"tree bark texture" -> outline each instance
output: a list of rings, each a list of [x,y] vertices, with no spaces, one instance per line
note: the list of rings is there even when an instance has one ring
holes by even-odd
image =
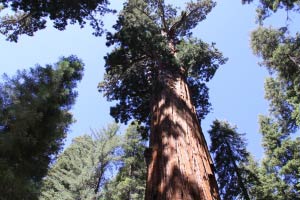
[[[199,124],[194,106],[192,105],[191,96],[186,81],[180,73],[172,72],[169,70],[161,71],[158,80],[161,87],[157,93],[153,95],[151,122],[150,147],[148,153],[150,157],[148,166],[147,181],[145,200],[219,200],[218,189],[213,170],[213,163],[208,150],[206,142]]]

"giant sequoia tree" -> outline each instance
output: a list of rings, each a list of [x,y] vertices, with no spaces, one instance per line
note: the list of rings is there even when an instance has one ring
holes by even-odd
[[[73,121],[72,114],[68,112],[75,101],[77,94],[74,90],[79,80],[81,80],[83,73],[83,63],[75,57],[72,56],[67,58],[62,58],[55,66],[47,65],[45,68],[38,66],[27,71],[19,71],[16,76],[12,78],[6,77],[6,81],[0,85],[0,187],[1,199],[28,199],[32,200],[36,199],[41,180],[46,174],[49,163],[60,150],[69,127]]]
[[[109,46],[114,45],[115,49],[106,56],[106,72],[105,79],[98,87],[110,101],[117,100],[117,105],[111,108],[111,114],[117,121],[126,122],[133,118],[150,128],[150,147],[145,153],[148,164],[148,173],[145,199],[151,200],[178,199],[219,199],[217,186],[212,168],[213,164],[202,132],[198,121],[209,111],[208,90],[205,83],[212,78],[220,64],[224,64],[225,60],[220,52],[214,46],[192,37],[192,30],[198,23],[202,21],[216,4],[210,0],[201,0],[188,2],[185,9],[181,11],[166,3],[162,0],[129,0],[125,4],[114,27],[117,33],[107,35]]]

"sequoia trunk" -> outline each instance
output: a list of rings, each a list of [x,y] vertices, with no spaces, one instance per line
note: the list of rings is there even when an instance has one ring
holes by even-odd
[[[213,164],[208,150],[207,145],[197,118],[194,106],[192,105],[191,96],[186,81],[180,73],[171,72],[170,70],[165,70],[159,74],[159,82],[160,88],[158,93],[154,95],[152,104],[150,146],[148,154],[150,156],[148,165],[147,184],[145,198],[147,200],[220,200],[218,190],[213,170]]]

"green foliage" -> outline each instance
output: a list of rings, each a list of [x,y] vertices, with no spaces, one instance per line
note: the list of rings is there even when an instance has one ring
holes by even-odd
[[[299,185],[300,175],[300,141],[299,137],[295,139],[293,139],[289,136],[289,132],[282,132],[286,129],[283,129],[278,121],[274,120],[269,117],[261,116],[260,121],[261,131],[263,135],[263,144],[265,151],[265,157],[262,163],[262,169],[261,182],[266,183],[261,186],[262,194],[266,197],[263,199],[284,199],[288,200],[296,199],[300,198],[300,189]]]
[[[285,119],[279,121],[285,121],[290,127],[291,130],[296,125],[300,125],[300,111],[299,113],[300,102],[300,38],[299,34],[294,37],[289,36],[282,30],[260,28],[252,33],[252,47],[255,53],[262,57],[263,61],[262,65],[266,66],[272,74],[276,74],[276,78],[267,79],[265,87],[266,91],[266,98],[270,101],[271,113],[277,117],[280,116]]]
[[[5,15],[0,18],[0,32],[6,36],[8,40],[17,42],[19,35],[26,34],[32,36],[37,31],[46,27],[47,20],[48,16],[54,23],[54,27],[60,30],[64,30],[69,23],[72,24],[78,23],[82,28],[88,21],[95,31],[93,35],[100,36],[103,32],[103,23],[100,18],[103,15],[108,12],[113,12],[106,6],[110,3],[106,0],[72,0],[74,1],[66,0],[57,1],[29,0],[0,0],[0,6],[5,10],[9,9],[9,14]]]
[[[259,177],[260,183],[255,189],[259,199],[265,200],[270,199],[290,200],[295,199],[300,199],[300,189],[299,185],[300,175],[299,149],[300,149],[299,137],[293,137],[293,133],[299,132],[300,118],[300,36],[298,32],[294,37],[289,34],[288,28],[285,27],[280,29],[260,27],[251,34],[251,41],[253,52],[263,59],[261,65],[266,67],[270,71],[271,77],[266,79],[265,86],[265,97],[270,103],[270,116],[260,116],[260,130],[263,136],[263,146],[265,151],[265,155],[259,170]],[[284,8],[287,10],[295,9],[299,13],[299,1],[267,1],[263,1],[265,11],[270,10],[275,12],[279,9]]]
[[[119,149],[121,145],[121,136],[117,134],[118,127],[115,123],[104,130],[93,132],[93,136],[89,135],[82,136],[74,139],[72,143],[58,158],[49,171],[47,176],[44,178],[40,200],[71,200],[75,199],[90,200],[97,197],[99,195],[99,191],[109,178],[108,174],[109,170],[113,170],[119,159],[120,150]]]
[[[259,2],[257,10],[256,9],[258,19],[260,23],[268,17],[273,13],[275,13],[279,10],[283,9],[287,11],[291,11],[300,12],[300,1],[298,0],[259,0]],[[242,0],[243,5],[244,4],[247,3],[251,3],[255,0]]]
[[[219,185],[219,189],[222,199],[226,200],[243,199],[250,200],[249,192],[257,182],[257,178],[253,172],[255,168],[253,166],[253,160],[252,162],[251,167],[247,167],[249,163],[249,152],[247,152],[246,147],[245,139],[243,138],[243,134],[237,133],[236,128],[231,126],[226,122],[215,120],[209,132],[212,143],[211,142],[210,150],[213,156],[214,161],[215,165],[215,171],[217,175],[217,181]]]
[[[147,169],[146,164],[144,160],[144,153],[146,146],[145,141],[142,140],[141,136],[142,135],[138,133],[139,129],[136,124],[131,124],[128,128],[125,135],[124,142],[122,146],[123,152],[121,159],[122,165],[118,173],[105,187],[102,195],[102,199],[109,200],[139,200],[144,199],[145,188],[146,184],[146,177]]]
[[[38,66],[27,71],[19,71],[15,77],[11,78],[5,75],[5,82],[0,85],[0,191],[2,199],[36,199],[37,193],[41,179],[46,174],[48,166],[52,159],[60,150],[67,132],[69,125],[73,122],[72,115],[69,111],[71,107],[75,102],[77,94],[75,90],[78,80],[81,80],[83,73],[83,66],[82,62],[73,56],[62,59],[53,66],[47,65],[45,68]]]
[[[115,45],[115,49],[105,57],[106,65],[106,74],[103,82],[99,83],[99,91],[103,92],[109,101],[117,100],[119,102],[115,106],[111,108],[111,114],[117,121],[126,122],[133,118],[149,126],[151,103],[153,96],[159,92],[162,86],[159,78],[159,74],[164,73],[180,73],[186,80],[191,90],[192,98],[197,109],[200,120],[209,112],[208,89],[204,83],[208,81],[212,78],[220,64],[224,64],[226,60],[218,50],[212,45],[207,44],[200,40],[193,39],[191,36],[191,29],[195,27],[199,22],[205,19],[207,15],[216,4],[210,0],[190,2],[186,4],[186,9],[177,15],[178,9],[166,4],[163,0],[159,1],[145,0],[128,0],[125,5],[114,28],[116,29],[116,33],[107,35],[107,46]],[[176,53],[172,52],[172,44],[175,48]]]

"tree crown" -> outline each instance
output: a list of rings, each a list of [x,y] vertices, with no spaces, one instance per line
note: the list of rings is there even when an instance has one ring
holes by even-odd
[[[209,81],[215,73],[219,65],[223,64],[226,60],[219,51],[215,48],[214,44],[210,45],[198,39],[192,38],[192,29],[201,21],[205,19],[207,15],[216,4],[210,0],[203,0],[193,1],[186,4],[186,8],[178,15],[179,9],[167,4],[162,0],[158,1],[146,0],[129,0],[125,4],[116,24],[114,27],[116,32],[107,34],[107,46],[115,45],[115,49],[105,57],[106,65],[105,63],[106,72],[104,81],[99,84],[99,89],[106,96],[109,101],[116,100],[118,101],[117,105],[111,108],[111,114],[117,121],[126,122],[133,118],[140,122],[149,123],[150,106],[153,95],[158,92],[161,85],[159,84],[158,75],[162,69],[174,73],[180,73],[189,85],[192,94],[192,98],[197,109],[199,118],[203,118],[209,111],[208,92],[205,82]]]

